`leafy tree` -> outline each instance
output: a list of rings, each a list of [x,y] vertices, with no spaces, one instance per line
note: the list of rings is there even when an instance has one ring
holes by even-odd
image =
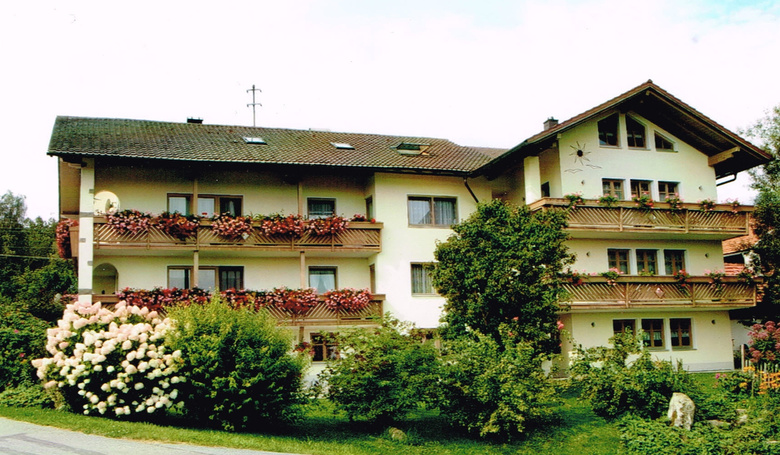
[[[342,353],[341,358],[329,362],[328,368],[319,376],[325,395],[347,414],[350,420],[363,419],[373,423],[385,424],[403,417],[408,412],[421,405],[435,404],[440,386],[439,377],[439,357],[433,343],[423,343],[421,337],[417,336],[411,325],[387,316],[377,328],[349,330],[336,336],[336,341]]]
[[[0,294],[10,295],[13,291],[13,277],[23,272],[24,268],[24,263],[18,256],[25,254],[25,238],[23,228],[26,211],[25,196],[17,196],[9,191],[0,196]]]
[[[492,338],[503,347],[499,328],[503,325],[516,341],[528,341],[539,352],[554,352],[560,344],[553,334],[557,333],[557,315],[563,291],[560,275],[564,266],[573,263],[574,258],[564,244],[567,236],[563,230],[566,226],[565,212],[556,211],[531,211],[526,207],[517,207],[499,200],[479,204],[476,212],[463,222],[453,226],[454,233],[446,242],[438,244],[435,252],[436,264],[432,271],[434,287],[447,299],[444,318],[446,337],[459,337],[472,328]]]
[[[754,251],[758,254],[760,270],[764,272],[766,279],[765,293],[762,307],[759,311],[761,317],[768,318],[776,318],[780,313],[780,309],[777,305],[780,301],[780,266],[780,104],[771,111],[767,116],[759,121],[745,132],[748,137],[761,142],[764,149],[772,155],[773,159],[758,170],[750,171],[754,181],[753,188],[759,191],[755,201],[755,233],[759,236],[759,241],[754,247]]]

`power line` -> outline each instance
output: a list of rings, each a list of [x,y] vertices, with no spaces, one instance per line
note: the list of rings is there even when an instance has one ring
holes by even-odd
[[[65,260],[67,259],[63,259],[56,256],[47,257],[37,256],[13,255],[9,254],[0,254],[0,257],[18,258],[37,259],[43,259],[48,260],[52,259],[59,260]]]

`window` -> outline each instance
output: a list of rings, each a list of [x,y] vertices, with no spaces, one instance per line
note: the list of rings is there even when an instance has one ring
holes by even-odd
[[[635,319],[617,319],[613,321],[613,333],[616,335],[623,333],[631,333],[633,336],[635,333]]]
[[[426,197],[414,197],[410,196],[408,199],[408,213],[410,225],[423,225],[450,226],[456,222],[456,198]]]
[[[327,334],[314,333],[310,334],[313,353],[312,361],[325,361],[339,358],[339,353],[337,347],[337,345],[334,340],[333,334]]]
[[[369,197],[365,199],[366,213],[366,218],[370,220],[375,218],[374,211],[373,197]]]
[[[620,200],[624,200],[623,185],[623,181],[614,179],[602,179],[603,193],[604,196],[611,195],[615,197]]]
[[[549,182],[545,182],[541,184],[541,197],[550,197],[551,195],[550,184]]]
[[[310,219],[317,218],[324,218],[332,216],[335,214],[335,199],[329,198],[308,198],[307,202],[308,208],[308,216]]]
[[[608,249],[608,266],[611,270],[613,268],[624,274],[629,274],[629,249]]]
[[[191,213],[191,196],[187,195],[168,195],[168,212],[172,213],[176,212],[187,215]]]
[[[656,150],[667,151],[674,151],[674,146],[672,142],[656,132],[654,135],[654,138]]]
[[[327,291],[336,289],[336,267],[309,267],[309,286],[316,289],[317,293],[320,294],[327,292]]]
[[[618,114],[614,114],[598,122],[598,132],[600,145],[614,146],[618,146]]]
[[[672,275],[681,270],[685,270],[684,254],[684,250],[664,250],[665,266],[665,271],[666,275]]]
[[[628,146],[633,147],[643,148],[646,146],[645,137],[645,127],[640,123],[631,117],[626,115],[627,136]]]
[[[646,347],[655,348],[660,348],[664,347],[663,323],[663,319],[643,319],[642,322],[643,338],[643,342]]]
[[[637,270],[640,275],[657,275],[657,254],[656,250],[637,249],[636,252]]]
[[[244,289],[243,277],[244,273],[243,267],[237,266],[226,267],[225,265],[220,267],[200,267],[198,270],[198,280],[197,287],[202,289],[213,290],[217,288],[221,290],[232,289]],[[187,289],[191,288],[195,285],[191,279],[193,268],[188,266],[173,266],[168,268],[168,288],[174,288]]]
[[[233,216],[242,216],[242,197],[236,196],[198,195],[197,204],[197,213],[202,216],[211,216],[215,214],[229,213]],[[192,195],[188,194],[168,194],[168,212],[178,212],[182,214],[188,215],[192,213],[191,206]]]
[[[678,183],[674,182],[658,182],[659,194],[659,200],[664,201],[675,196],[678,192]]]
[[[436,293],[433,287],[429,266],[429,264],[413,263],[411,266],[411,272],[412,294],[423,294],[428,295]]]
[[[691,324],[691,319],[687,318],[670,318],[671,345],[673,348],[678,347],[692,347]]]
[[[631,192],[632,198],[637,198],[644,194],[650,194],[651,185],[651,181],[639,180],[631,180],[630,184],[631,186]]]

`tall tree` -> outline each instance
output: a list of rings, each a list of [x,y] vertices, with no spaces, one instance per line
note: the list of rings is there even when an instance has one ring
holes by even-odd
[[[540,352],[553,352],[560,344],[553,335],[557,332],[557,316],[560,298],[563,292],[560,275],[564,266],[573,263],[574,258],[564,244],[567,236],[563,230],[566,226],[565,213],[558,211],[531,211],[526,207],[519,207],[497,200],[479,204],[476,212],[463,222],[453,226],[454,233],[446,242],[438,244],[435,253],[436,263],[432,272],[434,286],[446,299],[444,321],[447,325],[445,331],[456,336],[473,328],[502,344],[502,337],[507,334],[519,341],[528,341]]]
[[[0,294],[9,295],[13,290],[12,278],[24,271],[24,261],[19,256],[24,255],[25,247],[24,225],[26,210],[25,197],[14,195],[10,190],[0,197]]]
[[[753,249],[758,255],[759,268],[765,275],[764,297],[758,316],[765,318],[776,319],[780,314],[780,105],[778,105],[762,119],[745,131],[746,136],[760,143],[763,148],[773,156],[772,160],[751,173],[754,181],[753,186],[758,192],[755,202],[755,224],[754,228],[759,240]]]

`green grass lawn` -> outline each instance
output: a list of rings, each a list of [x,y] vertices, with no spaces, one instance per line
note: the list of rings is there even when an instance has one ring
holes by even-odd
[[[110,437],[185,443],[214,446],[307,454],[395,454],[402,451],[404,455],[470,454],[546,454],[567,455],[610,454],[617,453],[619,446],[618,432],[613,424],[594,415],[587,404],[569,392],[563,392],[563,403],[559,406],[557,421],[529,431],[524,439],[507,443],[493,443],[476,440],[449,426],[434,411],[416,413],[396,426],[408,434],[407,442],[391,441],[384,428],[372,429],[358,423],[349,423],[345,417],[333,414],[332,408],[327,404],[307,407],[305,418],[283,434],[237,433],[119,421],[40,409],[0,407],[0,415],[14,419]]]

